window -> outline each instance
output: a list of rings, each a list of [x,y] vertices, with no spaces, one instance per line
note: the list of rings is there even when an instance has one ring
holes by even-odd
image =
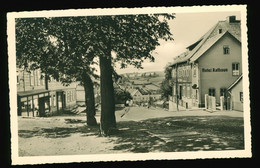
[[[30,77],[30,85],[33,86],[35,85],[34,72],[35,71],[33,71],[29,73]]]
[[[232,63],[232,75],[234,76],[238,76],[239,74],[239,63]]]
[[[53,106],[52,96],[49,97],[50,106]]]
[[[183,90],[183,96],[186,97],[187,97],[186,90],[186,86],[184,84],[182,88]]]
[[[176,77],[176,71],[173,67],[172,72],[172,78]]]
[[[197,77],[196,76],[197,71],[196,73],[196,67],[194,67],[193,70],[193,77]]]
[[[219,29],[219,34],[223,33],[222,32],[222,29]]]
[[[182,70],[179,70],[178,77],[181,77],[182,75]]]
[[[20,84],[20,80],[19,71],[16,71],[17,80],[17,84]]]
[[[215,88],[209,88],[209,96],[215,96]]]
[[[187,85],[187,97],[190,98],[191,98],[191,85],[189,85],[191,84]]]
[[[220,88],[220,96],[222,96],[226,97],[226,93],[227,89],[225,88]]]
[[[240,92],[240,101],[243,102],[243,92]]]
[[[223,54],[227,55],[230,54],[230,50],[229,46],[225,45],[224,47],[223,45]]]

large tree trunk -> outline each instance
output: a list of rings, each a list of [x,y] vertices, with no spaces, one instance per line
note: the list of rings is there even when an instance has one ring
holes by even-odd
[[[108,52],[106,57],[102,56],[99,57],[100,63],[100,72],[101,100],[101,112],[100,127],[101,135],[106,136],[112,134],[116,129],[115,107],[114,92],[114,90],[112,76],[111,57],[111,52]]]
[[[50,88],[48,86],[49,76],[45,74],[44,78],[45,86],[45,90],[48,90]]]
[[[96,112],[95,109],[95,103],[94,92],[93,83],[89,75],[85,73],[82,77],[83,79],[83,83],[85,94],[85,99],[86,111],[87,121],[87,125],[92,126],[98,125],[95,117]]]

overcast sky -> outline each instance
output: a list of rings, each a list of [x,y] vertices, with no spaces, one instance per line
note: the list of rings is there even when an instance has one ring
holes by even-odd
[[[225,20],[227,16],[235,15],[240,20],[240,12],[212,12],[210,13],[176,13],[176,18],[169,22],[170,27],[170,31],[171,31],[173,35],[174,41],[160,41],[161,45],[157,47],[156,52],[159,54],[154,54],[155,62],[149,62],[148,60],[143,63],[144,69],[140,70],[129,66],[129,68],[121,69],[118,65],[115,70],[120,74],[130,72],[136,72],[159,71],[163,71],[168,62],[172,62],[173,58],[186,50],[186,47],[195,42],[202,36],[212,27],[219,21]]]

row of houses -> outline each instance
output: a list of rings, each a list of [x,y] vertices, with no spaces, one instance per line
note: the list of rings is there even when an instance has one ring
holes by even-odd
[[[140,87],[139,89],[139,87],[131,91],[131,95],[133,99],[133,103],[137,104],[144,103],[145,103],[151,100],[155,101],[160,99],[161,97],[161,95],[159,93],[153,92],[150,90],[146,88],[142,88]]]
[[[70,109],[76,105],[76,104],[80,105],[85,104],[85,95],[84,88],[77,83],[73,83],[68,86],[64,86],[59,82],[51,78],[47,81],[48,89],[46,89],[46,85],[43,73],[38,69],[37,70],[27,71],[17,67],[17,110],[19,116],[32,116],[30,117],[39,116],[45,116],[58,114]],[[160,95],[158,91],[159,87],[151,83],[146,83],[141,85],[137,84],[135,85],[131,84],[131,87],[124,88],[131,94],[134,103],[146,102],[151,99],[156,100],[160,99]],[[100,103],[100,87],[94,87],[95,99],[96,103]]]
[[[169,66],[172,68],[172,81],[171,81],[173,89],[172,97],[171,101],[172,101],[187,108],[198,107],[205,107],[205,95],[214,96],[217,104],[220,104],[221,97],[224,97],[226,106],[232,106],[229,108],[242,111],[243,109],[242,68],[241,39],[241,35],[240,20],[236,20],[236,16],[230,16],[224,21],[220,21],[207,32],[202,37],[192,44],[188,46],[186,51],[175,58],[173,63]],[[230,99],[230,103],[226,101]]]
[[[48,82],[48,89],[46,89],[46,85],[45,81],[43,77],[44,75],[39,69],[31,71],[27,71],[21,68],[17,68],[17,111],[19,116],[33,116],[31,117],[39,116],[43,116],[54,115],[60,113],[62,113],[67,110],[73,108],[76,104],[80,104],[84,103],[85,95],[83,87],[79,85],[79,83],[72,83],[68,86],[65,86],[52,78]]]

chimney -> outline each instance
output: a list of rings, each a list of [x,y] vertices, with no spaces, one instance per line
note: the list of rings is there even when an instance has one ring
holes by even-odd
[[[241,21],[237,20],[236,21],[236,16],[228,16],[226,19],[227,22],[230,23],[236,23]]]

